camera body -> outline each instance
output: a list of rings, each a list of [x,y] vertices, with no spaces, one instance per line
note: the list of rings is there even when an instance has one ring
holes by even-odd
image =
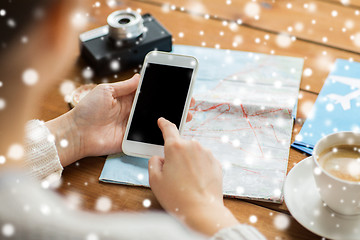
[[[112,74],[137,66],[142,63],[146,54],[153,50],[165,51],[170,52],[172,49],[172,35],[152,16],[148,14],[141,15],[134,11],[128,10],[122,10],[111,13],[108,17],[108,25],[103,26],[80,34],[81,55],[93,69],[97,75],[102,76]]]

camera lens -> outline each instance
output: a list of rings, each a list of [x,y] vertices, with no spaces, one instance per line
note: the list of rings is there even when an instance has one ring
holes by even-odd
[[[109,27],[109,33],[111,37],[116,40],[123,40],[132,39],[137,37],[141,35],[144,31],[143,20],[141,16],[138,12],[130,10],[119,10],[121,11],[116,11],[112,13],[108,16],[107,20]]]
[[[120,19],[118,22],[121,24],[126,24],[130,22],[130,19],[128,18],[122,18],[124,19]]]

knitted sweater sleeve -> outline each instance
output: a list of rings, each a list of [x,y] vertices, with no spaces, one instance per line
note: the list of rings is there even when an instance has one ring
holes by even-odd
[[[54,136],[50,133],[49,129],[46,127],[44,122],[39,120],[31,120],[26,124],[25,131],[25,138],[24,142],[25,148],[25,166],[29,171],[31,176],[41,180],[43,180],[51,176],[53,178],[60,178],[63,170],[58,154],[55,144]]]

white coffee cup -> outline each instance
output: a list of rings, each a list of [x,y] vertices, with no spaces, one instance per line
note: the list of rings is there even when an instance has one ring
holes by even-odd
[[[318,190],[321,198],[326,205],[337,213],[345,215],[356,215],[360,214],[360,182],[347,181],[334,176],[325,171],[318,161],[320,155],[323,151],[339,145],[355,145],[360,146],[360,134],[352,132],[337,132],[324,137],[318,141],[313,150],[313,173]]]

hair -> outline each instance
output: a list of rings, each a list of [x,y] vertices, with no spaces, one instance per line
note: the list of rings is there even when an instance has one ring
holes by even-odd
[[[56,0],[1,0],[0,3],[0,59],[3,54],[12,45],[27,41],[28,30],[30,26],[36,23],[44,20],[48,10]]]

